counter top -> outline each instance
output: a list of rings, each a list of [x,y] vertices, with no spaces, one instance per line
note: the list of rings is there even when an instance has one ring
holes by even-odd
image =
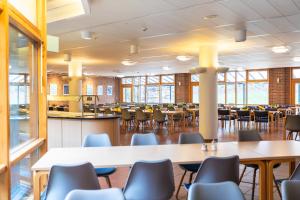
[[[97,114],[95,117],[95,114],[91,113],[85,113],[83,117],[81,112],[67,112],[53,111],[49,111],[48,114],[48,118],[52,118],[67,119],[75,119],[92,120],[110,119],[114,119],[119,118],[121,117],[119,115],[109,114]]]

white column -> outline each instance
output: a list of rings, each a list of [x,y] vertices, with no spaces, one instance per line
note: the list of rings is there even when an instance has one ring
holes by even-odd
[[[70,79],[69,84],[69,95],[72,96],[78,96],[82,94],[82,63],[78,62],[70,62],[68,68],[68,74]],[[72,112],[81,112],[82,110],[82,106],[81,102],[74,101],[70,101],[69,104],[69,111]]]
[[[218,58],[217,47],[214,45],[204,45],[199,47],[199,67],[202,68],[202,67],[207,69],[205,73],[200,73],[200,83],[199,81],[200,94],[199,101],[200,99],[199,110],[199,131],[203,136],[207,140],[217,139],[218,120],[217,117],[217,76],[216,69],[218,65]]]

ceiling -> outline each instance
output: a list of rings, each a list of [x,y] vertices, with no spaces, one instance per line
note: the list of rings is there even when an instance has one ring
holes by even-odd
[[[190,68],[197,66],[198,60],[197,55],[199,45],[208,41],[215,43],[219,50],[219,62],[221,66],[227,66],[233,69],[299,66],[300,64],[293,61],[293,56],[300,56],[300,0],[150,0],[89,0],[90,14],[83,15],[48,23],[48,34],[60,37],[60,53],[48,53],[48,70],[54,72],[67,72],[67,63],[63,61],[64,52],[72,53],[72,60],[83,62],[85,74],[89,74],[109,76],[124,75],[135,75],[188,72]],[[132,43],[137,43],[139,47],[139,53],[132,58],[138,61],[138,65],[130,66],[123,66],[120,62],[129,56],[129,48]],[[247,41],[238,43],[233,40],[238,26],[245,26],[247,30]],[[276,54],[271,51],[272,46],[287,45],[291,48],[289,52],[284,54]],[[92,40],[82,40],[80,34],[82,30],[94,32],[96,38]],[[176,55],[189,54],[196,56],[191,61],[183,62],[176,60]],[[165,72],[161,69],[166,65],[171,69]],[[203,19],[210,15],[218,15],[212,19]],[[55,0],[47,0],[50,2]]]

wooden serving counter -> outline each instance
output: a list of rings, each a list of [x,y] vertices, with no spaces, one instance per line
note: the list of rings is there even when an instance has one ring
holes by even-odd
[[[113,145],[119,145],[120,133],[120,117],[116,115],[92,114],[83,116],[79,113],[63,112],[53,111],[48,113],[48,149],[60,147],[80,147],[82,144],[85,136],[89,134],[95,134],[106,133],[108,134]]]

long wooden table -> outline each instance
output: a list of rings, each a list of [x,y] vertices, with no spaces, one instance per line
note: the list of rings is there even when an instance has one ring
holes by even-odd
[[[201,144],[175,144],[167,145],[145,146],[121,146],[109,147],[87,148],[62,148],[52,149],[45,154],[38,162],[32,166],[33,174],[34,200],[39,200],[40,194],[40,181],[42,176],[48,174],[52,166],[56,164],[71,164],[89,161],[96,167],[125,167],[132,166],[136,161],[145,160],[149,161],[154,160],[170,159],[173,164],[178,164],[197,163],[211,156],[216,156],[220,157],[238,155],[242,164],[257,164],[260,170],[259,177],[259,192],[261,200],[273,200],[273,165],[280,162],[290,162],[290,174],[293,170],[295,158],[300,157],[300,144],[295,141],[281,141],[240,142],[230,142],[218,143],[217,151],[211,151],[210,144],[208,144],[208,151],[201,151]]]

